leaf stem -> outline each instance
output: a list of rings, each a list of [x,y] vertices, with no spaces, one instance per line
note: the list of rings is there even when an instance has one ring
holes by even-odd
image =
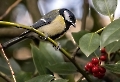
[[[16,82],[15,74],[11,65],[9,60],[6,55],[3,48],[2,49],[2,45],[0,43],[0,48],[3,55],[8,65],[12,75],[13,79],[14,82]]]
[[[107,27],[104,27],[100,29],[95,32],[95,33],[99,33]]]
[[[94,51],[94,55],[98,58],[99,58],[95,52]]]
[[[12,80],[5,74],[1,72],[0,73],[0,77],[1,77],[8,82],[12,82]]]
[[[73,58],[69,53],[62,48],[60,48],[59,51],[60,51],[73,63],[81,74],[85,77],[88,82],[92,82],[89,76],[88,77],[88,73],[87,75],[86,73],[79,65]],[[32,31],[43,37],[45,37],[47,36],[43,33],[33,28],[34,27],[27,26],[20,24],[9,22],[4,21],[0,21],[0,25],[4,25],[13,26],[20,28],[27,29]],[[58,43],[53,40],[49,37],[45,38],[55,46],[58,46]]]
[[[106,0],[104,0],[105,2],[106,7],[107,9],[108,15],[110,19],[111,23],[113,20],[113,19],[109,11]]]

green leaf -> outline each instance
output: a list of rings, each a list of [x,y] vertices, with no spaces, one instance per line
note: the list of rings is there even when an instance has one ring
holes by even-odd
[[[102,48],[115,41],[120,40],[120,19],[118,19],[114,21],[107,26],[103,31],[101,35],[100,44],[100,48]]]
[[[114,73],[120,74],[120,61],[119,61],[115,64],[106,64],[105,67],[107,69]]]
[[[46,74],[47,74],[47,70],[45,66],[46,66],[48,62],[47,61],[43,54],[42,55],[42,51],[41,53],[40,50],[35,46],[31,45],[33,57],[33,60],[38,71],[41,75]]]
[[[64,60],[64,59],[60,51],[59,50],[55,50],[55,49],[52,44],[45,42],[40,42],[39,48],[40,52],[44,53],[43,54],[51,64],[58,63],[59,62],[63,62]]]
[[[93,2],[94,8],[100,13],[104,15],[106,15],[110,16],[115,12],[117,5],[117,0],[92,0]]]
[[[84,35],[89,32],[85,31],[81,31],[77,33],[72,33],[72,35],[76,43],[79,44],[79,39]]]
[[[47,68],[53,72],[57,73],[61,75],[66,75],[74,73],[78,70],[76,68],[72,63],[66,62],[60,62],[62,63],[58,63],[51,65],[47,66]]]
[[[118,76],[116,79],[115,78],[113,82],[120,82],[120,78]]]
[[[92,53],[99,47],[100,41],[100,36],[98,34],[94,33],[88,33],[86,34],[81,38],[79,42],[79,46],[81,50],[87,57]]]
[[[0,71],[10,76],[11,75],[11,71],[7,68],[6,68],[2,65],[0,65]]]
[[[35,77],[32,79],[25,82],[49,82],[53,79],[55,78],[51,75],[42,75],[40,76]]]
[[[55,51],[53,47],[49,44],[46,43],[46,46],[45,43],[41,42],[40,43],[40,47],[38,48],[32,45],[31,45],[33,57],[34,62],[37,69],[39,73],[43,75],[46,74],[50,74],[50,73],[46,67],[46,66],[50,64],[54,64],[58,62],[63,62],[64,61],[62,55],[59,51]]]
[[[27,73],[22,71],[16,74],[16,78],[17,82],[25,82],[25,81],[30,79],[32,75],[32,73]]]
[[[120,40],[118,41],[113,42],[105,47],[106,50],[109,55],[113,52],[118,51],[116,50],[120,49]]]
[[[64,79],[59,79],[55,80],[50,82],[68,82],[68,80]]]
[[[6,61],[3,57],[0,57],[0,71],[8,75],[11,75],[11,73],[8,65]],[[13,70],[14,70],[15,73],[19,72],[21,69],[17,62],[12,58],[9,59],[9,60]]]
[[[71,40],[68,40],[64,46],[62,47],[67,51],[71,51],[75,49],[76,47]]]
[[[119,61],[115,64],[120,64],[120,61]]]

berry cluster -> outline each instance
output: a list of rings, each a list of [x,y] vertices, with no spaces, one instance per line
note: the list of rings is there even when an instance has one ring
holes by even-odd
[[[94,76],[100,79],[104,77],[106,70],[105,68],[101,66],[101,62],[105,62],[107,59],[107,54],[105,50],[105,48],[101,49],[101,54],[99,58],[96,57],[92,58],[92,60],[85,65],[85,70],[90,73],[94,75],[92,76]]]

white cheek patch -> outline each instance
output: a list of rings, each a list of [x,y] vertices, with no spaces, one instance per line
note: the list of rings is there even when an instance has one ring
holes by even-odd
[[[64,11],[64,14],[65,20],[70,21],[71,21],[69,17],[69,13],[66,11]]]

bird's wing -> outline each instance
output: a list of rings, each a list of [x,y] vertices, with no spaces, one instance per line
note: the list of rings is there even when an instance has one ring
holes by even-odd
[[[53,11],[48,13],[39,20],[32,25],[32,27],[34,27],[36,29],[42,27],[42,26],[50,24],[56,17],[57,16],[59,15],[58,11],[54,10]],[[31,32],[30,30],[27,30],[23,32],[20,36],[22,36],[27,34]]]
[[[51,20],[48,18],[47,18],[43,20],[40,20],[34,23],[31,27],[34,27],[35,29],[39,28],[43,26],[51,23]],[[31,32],[30,30],[27,30],[23,32],[20,36],[26,35],[27,34]],[[44,22],[44,20],[45,20],[45,21]]]

